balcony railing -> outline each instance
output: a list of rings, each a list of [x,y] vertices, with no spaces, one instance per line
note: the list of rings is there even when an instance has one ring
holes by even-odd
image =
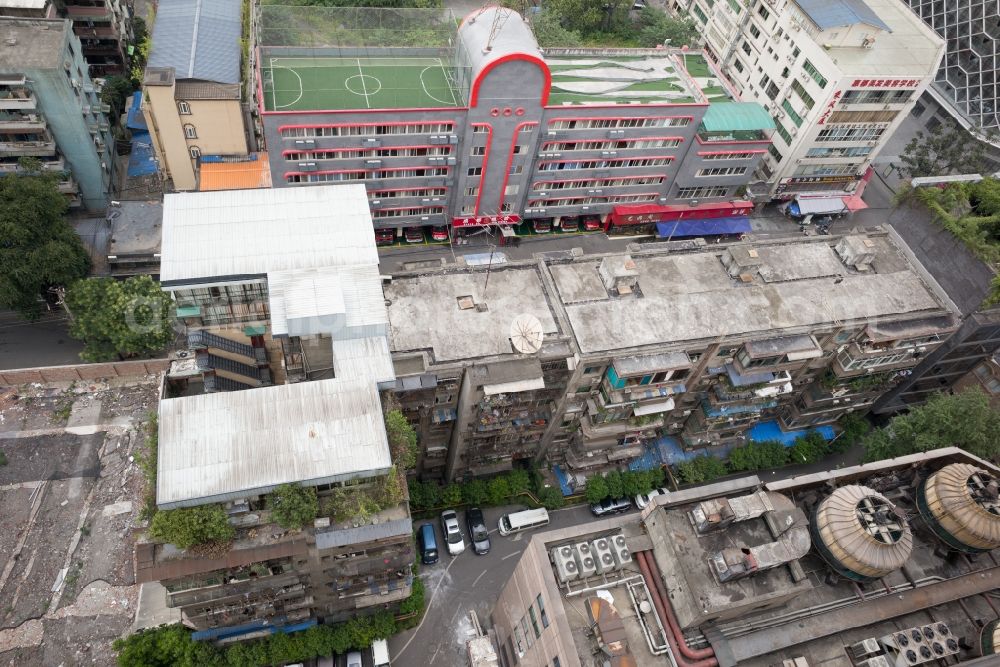
[[[54,155],[56,150],[56,145],[54,141],[43,140],[36,141],[0,142],[0,155],[41,156]]]
[[[8,88],[4,89],[0,89],[0,110],[28,110],[36,108],[36,99],[30,90],[26,88]]]

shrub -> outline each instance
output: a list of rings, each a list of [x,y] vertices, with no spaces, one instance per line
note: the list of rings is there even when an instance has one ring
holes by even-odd
[[[603,500],[609,496],[609,488],[607,483],[603,476],[599,476],[595,475],[587,480],[586,489],[586,498],[589,503],[597,503]]]
[[[624,494],[624,486],[621,471],[613,470],[605,474],[604,478],[607,485],[608,495],[613,498],[621,498]]]
[[[505,476],[499,476],[492,479],[488,482],[488,489],[487,500],[489,504],[496,505],[502,504],[512,494],[508,480]]]
[[[489,496],[489,491],[488,484],[485,480],[475,479],[462,484],[461,491],[462,501],[469,506],[476,506],[484,504],[487,500]]]
[[[414,576],[412,584],[412,590],[411,595],[402,602],[399,609],[401,616],[423,611],[425,598],[425,589],[423,581],[419,576]]]
[[[455,505],[461,503],[463,495],[461,486],[453,483],[447,486],[442,490],[441,497],[441,504],[447,506]]]
[[[415,480],[409,480],[408,484],[411,507],[416,510],[432,509],[441,506],[441,487],[437,484],[433,482],[422,482]]]
[[[556,487],[548,487],[541,490],[538,494],[538,498],[542,505],[548,510],[553,510],[561,508],[565,505],[565,499],[560,489]]]
[[[511,495],[530,490],[531,486],[531,476],[528,470],[520,468],[516,468],[507,473],[506,476],[509,492]]]
[[[811,430],[804,435],[797,438],[789,450],[789,459],[792,464],[799,464],[812,463],[820,460],[827,452],[826,439],[817,431]]]
[[[771,440],[772,441],[751,442],[730,452],[729,457],[729,469],[735,472],[752,471],[780,467],[788,463],[788,452],[781,441]]]
[[[412,469],[415,465],[417,453],[417,434],[401,411],[396,408],[386,412],[384,419],[387,437],[392,455],[393,462],[402,469]]]
[[[157,512],[152,520],[149,533],[153,538],[176,546],[183,549],[209,542],[220,542],[232,539],[234,531],[222,506],[217,504],[212,504],[194,507],[162,511]]]
[[[839,419],[839,425],[842,430],[839,436],[829,444],[831,451],[842,453],[848,450],[856,444],[860,443],[864,437],[868,434],[871,429],[871,424],[864,418],[854,413],[848,413]]]
[[[271,516],[274,521],[286,529],[300,528],[312,522],[316,517],[319,509],[315,487],[306,487],[289,482],[278,487],[268,495],[267,500],[268,507],[271,511]]]
[[[687,484],[696,484],[706,482],[725,475],[727,471],[724,463],[716,457],[706,455],[702,455],[681,463],[677,465],[677,472],[682,481]]]

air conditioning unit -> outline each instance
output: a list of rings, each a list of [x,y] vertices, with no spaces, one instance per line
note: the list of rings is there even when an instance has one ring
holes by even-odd
[[[557,136],[557,132],[555,131],[549,131],[545,134],[550,138],[554,138]]]
[[[597,573],[597,567],[591,546],[586,542],[582,542],[575,545],[575,550],[577,562],[579,566],[580,578],[586,578],[592,576]]]
[[[614,555],[610,538],[605,537],[591,541],[592,551],[597,569],[597,573],[601,574],[615,570],[617,567],[617,562]]]
[[[794,126],[793,125],[790,129],[789,127],[789,133],[794,136],[798,134],[798,128]]]
[[[576,561],[575,552],[574,548],[570,545],[563,545],[552,549],[550,553],[551,557],[556,569],[557,577],[560,583],[566,583],[579,577],[580,568]]]
[[[626,541],[623,535],[619,534],[620,535],[615,535],[612,541],[613,552],[618,564],[619,569],[632,562],[632,557],[626,543]]]
[[[880,646],[876,638],[869,638],[849,646],[849,651],[854,660],[858,661],[870,655],[880,652]]]
[[[859,667],[895,667],[886,656],[875,656],[859,664]]]

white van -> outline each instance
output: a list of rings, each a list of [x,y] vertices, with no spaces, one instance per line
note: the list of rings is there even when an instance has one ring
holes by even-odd
[[[384,639],[374,640],[372,645],[373,661],[374,667],[390,667],[390,662],[387,641]]]
[[[547,525],[549,521],[548,511],[544,508],[540,508],[508,514],[501,517],[499,521],[499,531],[501,535],[505,536],[513,533],[536,528]]]

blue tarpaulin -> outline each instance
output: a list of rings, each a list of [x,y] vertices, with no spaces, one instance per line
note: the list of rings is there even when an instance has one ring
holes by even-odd
[[[149,133],[145,131],[133,131],[131,143],[131,152],[129,157],[128,172],[128,177],[138,177],[151,175],[156,173],[157,169],[153,150]]]
[[[569,477],[562,469],[559,465],[553,465],[553,472],[557,479],[560,486],[561,491],[564,496],[569,496],[573,494],[573,490],[569,482]]]
[[[668,221],[656,223],[658,236],[662,238],[673,238],[741,234],[752,231],[751,225],[748,216],[737,216],[731,217]]]
[[[141,102],[142,100],[141,91],[136,91],[132,97],[132,101],[127,113],[126,127],[131,130],[140,130],[148,133],[148,128],[144,117],[141,111]]]
[[[774,440],[781,441],[786,447],[792,445],[797,438],[806,434],[809,430],[783,431],[776,420],[764,421],[757,424],[747,432],[748,440],[758,442],[763,441]],[[814,428],[827,440],[832,440],[835,436],[835,432],[832,426],[828,425],[823,425]]]

